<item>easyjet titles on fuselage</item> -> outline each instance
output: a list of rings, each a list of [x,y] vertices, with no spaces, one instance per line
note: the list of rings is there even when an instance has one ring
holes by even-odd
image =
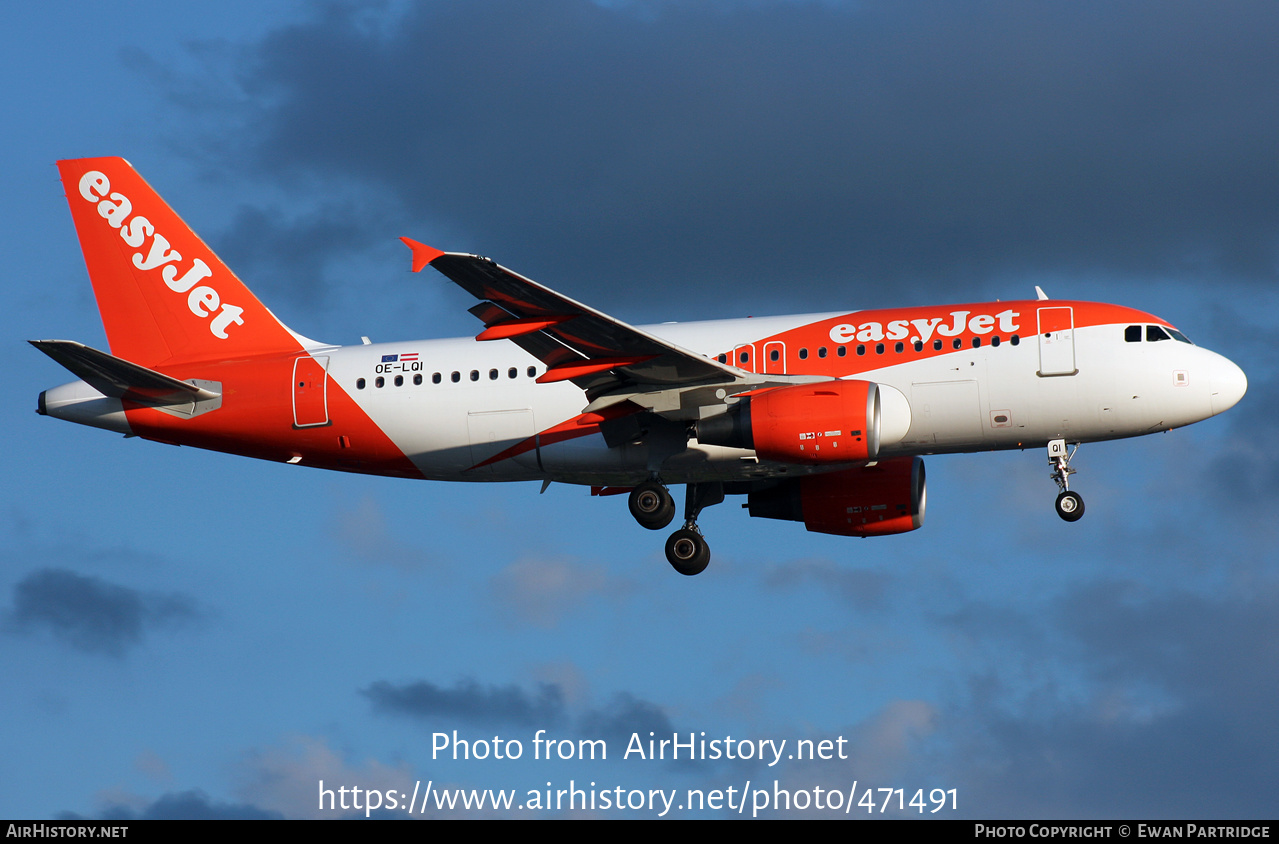
[[[209,326],[210,332],[219,339],[228,339],[226,329],[232,324],[243,325],[243,308],[222,302],[216,289],[207,285],[195,286],[201,281],[212,277],[213,273],[207,263],[199,258],[193,258],[191,267],[179,278],[176,264],[183,259],[180,253],[170,248],[170,243],[147,218],[139,214],[130,218],[133,203],[120,192],[110,192],[110,184],[106,175],[98,171],[88,171],[79,180],[79,193],[84,199],[97,205],[98,214],[112,227],[120,230],[120,237],[129,247],[140,248],[150,236],[151,244],[145,255],[141,250],[132,255],[133,266],[140,270],[148,271],[163,267],[161,275],[168,288],[179,294],[187,294],[187,308],[194,316],[204,319],[216,313]]]
[[[1008,309],[993,315],[983,314],[971,315],[972,311],[958,310],[950,313],[950,322],[945,325],[943,317],[888,321],[886,328],[882,322],[871,321],[857,325],[843,323],[833,326],[829,333],[830,340],[835,343],[862,342],[878,342],[886,340],[906,340],[911,333],[911,327],[915,328],[915,335],[908,338],[911,343],[926,343],[936,332],[939,336],[954,337],[966,332],[981,335],[987,334],[996,329],[1002,333],[1012,333],[1020,330],[1020,324],[1014,321],[1020,316],[1019,312]]]

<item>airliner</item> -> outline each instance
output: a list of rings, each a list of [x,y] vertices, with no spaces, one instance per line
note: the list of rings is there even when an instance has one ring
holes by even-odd
[[[1074,522],[1084,514],[1083,498],[1068,485],[1079,444],[1163,432],[1208,418],[1235,406],[1247,389],[1246,376],[1230,359],[1198,346],[1160,317],[1119,305],[1050,299],[1036,286],[1036,299],[632,326],[476,255],[440,251],[406,237],[414,273],[429,265],[478,300],[470,310],[483,326],[475,337],[338,346],[309,339],[283,325],[122,158],[63,160],[58,165],[111,352],[64,340],[30,341],[79,379],[39,394],[38,413],[141,438],[323,469],[440,481],[537,481],[587,485],[593,495],[627,494],[632,517],[644,528],[662,531],[677,515],[670,486],[685,485],[683,524],[666,540],[665,553],[676,572],[692,576],[706,569],[711,551],[696,522],[702,510],[737,494],[751,517],[802,522],[808,531],[859,537],[899,534],[921,527],[927,503],[923,454],[1045,448],[1061,519]]]

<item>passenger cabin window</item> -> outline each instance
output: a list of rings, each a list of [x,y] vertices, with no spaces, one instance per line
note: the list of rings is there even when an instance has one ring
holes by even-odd
[[[453,371],[450,376],[452,382],[456,383],[460,382],[460,372],[456,371]]]
[[[799,352],[799,358],[802,360],[806,360],[808,357],[808,350],[805,348],[801,348]]]
[[[361,390],[365,389],[366,385],[366,380],[363,378],[359,378],[356,383],[357,389]]]
[[[442,376],[440,372],[435,372],[432,376],[432,383],[436,384],[440,384],[442,380]]]

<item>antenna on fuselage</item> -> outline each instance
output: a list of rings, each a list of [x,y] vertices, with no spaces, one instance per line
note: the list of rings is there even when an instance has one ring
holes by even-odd
[[[1037,295],[1037,299],[1041,300],[1045,300],[1049,299],[1040,286],[1035,285],[1035,290]]]

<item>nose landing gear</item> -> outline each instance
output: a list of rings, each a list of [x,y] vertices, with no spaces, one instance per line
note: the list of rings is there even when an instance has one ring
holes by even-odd
[[[1064,521],[1071,522],[1079,520],[1084,515],[1084,503],[1082,497],[1077,493],[1069,490],[1068,477],[1077,471],[1068,465],[1078,448],[1078,444],[1069,450],[1064,439],[1058,439],[1048,442],[1048,460],[1053,469],[1050,476],[1056,483],[1060,491],[1055,503],[1056,512]]]

